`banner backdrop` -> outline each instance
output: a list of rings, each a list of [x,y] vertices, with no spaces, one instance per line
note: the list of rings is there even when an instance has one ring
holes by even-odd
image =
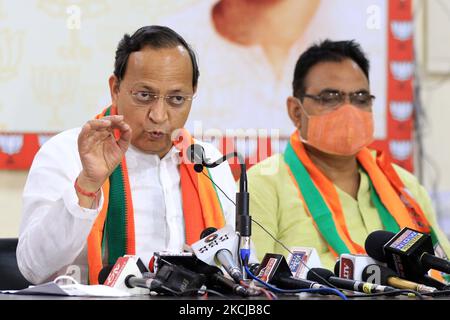
[[[247,157],[248,164],[252,165],[276,152],[282,152],[288,137],[294,128],[287,115],[286,98],[292,94],[292,80],[295,63],[302,51],[312,44],[325,39],[337,40],[354,39],[360,44],[371,62],[370,81],[374,96],[375,138],[374,147],[386,151],[394,161],[409,170],[413,171],[413,77],[414,73],[411,0],[361,0],[283,1],[279,0],[245,1],[255,6],[253,11],[245,11],[225,0],[136,0],[132,1],[42,0],[24,2],[0,0],[0,169],[28,169],[39,147],[53,135],[63,130],[82,125],[111,102],[107,82],[113,70],[115,50],[124,33],[131,34],[141,26],[153,24],[167,25],[186,38],[198,55],[200,71],[199,85],[190,116],[186,127],[198,138],[215,143],[224,153],[236,149]]]

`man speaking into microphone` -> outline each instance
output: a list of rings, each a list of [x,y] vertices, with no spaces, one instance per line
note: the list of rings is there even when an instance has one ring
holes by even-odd
[[[395,233],[405,226],[424,233],[431,233],[436,253],[450,256],[450,243],[437,224],[430,199],[425,190],[411,173],[393,164],[383,155],[378,155],[368,147],[374,138],[373,102],[377,93],[371,92],[369,80],[369,61],[358,43],[354,41],[337,41],[325,40],[308,48],[298,59],[293,76],[292,96],[287,97],[287,112],[295,127],[284,153],[274,155],[251,168],[248,173],[251,212],[254,219],[264,226],[274,236],[288,247],[303,246],[314,247],[319,254],[322,264],[328,269],[332,269],[338,256],[343,253],[364,254],[364,242],[369,233],[376,230],[387,230]],[[253,236],[259,259],[267,252],[287,254],[285,250],[256,226]]]
[[[217,159],[222,156],[214,146],[193,139],[183,128],[187,120],[197,88],[199,72],[194,52],[182,37],[169,28],[160,26],[147,26],[139,29],[131,36],[125,35],[119,43],[115,55],[114,71],[109,80],[111,104],[81,128],[64,131],[51,139],[39,150],[32,165],[23,194],[23,214],[17,251],[18,266],[25,277],[36,285],[66,272],[68,265],[78,265],[82,282],[96,284],[102,265],[113,265],[122,255],[137,255],[147,264],[154,252],[167,250],[181,252],[185,243],[189,245],[197,241],[202,230],[208,227],[221,228],[226,225],[235,226],[235,207],[222,194],[218,194],[211,180],[218,182],[226,195],[236,194],[236,185],[229,166],[225,164],[198,174],[186,157],[186,148],[193,143],[202,144],[207,158]]]

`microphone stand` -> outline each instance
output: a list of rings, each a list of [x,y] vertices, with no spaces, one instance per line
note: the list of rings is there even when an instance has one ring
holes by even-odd
[[[237,158],[241,168],[239,190],[236,194],[236,222],[235,229],[240,239],[240,253],[239,260],[241,263],[244,280],[247,280],[247,274],[244,268],[247,266],[250,255],[251,218],[249,211],[249,200],[248,185],[245,162],[242,156],[237,152],[228,153],[212,163],[208,163],[204,158],[204,151],[202,147],[198,148],[194,145],[190,154],[194,154],[193,158],[195,159],[194,170],[199,173],[203,171],[203,167],[212,168],[216,167],[225,161],[231,158]],[[201,159],[201,163],[197,162]],[[201,152],[201,155],[197,154]]]

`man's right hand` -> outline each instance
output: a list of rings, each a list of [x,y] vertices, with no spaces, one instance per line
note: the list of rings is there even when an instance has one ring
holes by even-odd
[[[120,164],[129,146],[131,139],[131,129],[129,125],[124,122],[122,114],[121,115],[108,116],[100,119],[88,121],[83,127],[78,137],[78,149],[83,169],[78,177],[78,186],[82,189],[88,192],[97,192],[116,167]],[[85,196],[77,192],[80,206],[87,207],[92,207],[93,199]],[[113,132],[114,128],[120,130],[120,138],[116,140]]]

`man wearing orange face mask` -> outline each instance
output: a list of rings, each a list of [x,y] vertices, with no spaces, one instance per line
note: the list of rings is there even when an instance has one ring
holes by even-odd
[[[294,246],[313,247],[318,251],[322,264],[326,267],[332,269],[338,256],[343,253],[364,254],[364,241],[372,231],[384,229],[395,232],[406,226],[432,234],[436,254],[444,257],[450,255],[450,243],[437,224],[429,196],[414,176],[405,170],[391,163],[366,147],[373,141],[373,126],[372,103],[375,97],[369,91],[369,62],[358,44],[353,41],[343,41],[335,42],[327,40],[311,47],[300,56],[295,68],[293,84],[293,96],[287,98],[287,111],[296,128],[283,154],[276,154],[251,168],[248,173],[251,213],[254,219],[264,226],[276,238],[289,248]],[[260,260],[266,252],[275,252],[288,255],[287,251],[255,225],[253,237]]]

